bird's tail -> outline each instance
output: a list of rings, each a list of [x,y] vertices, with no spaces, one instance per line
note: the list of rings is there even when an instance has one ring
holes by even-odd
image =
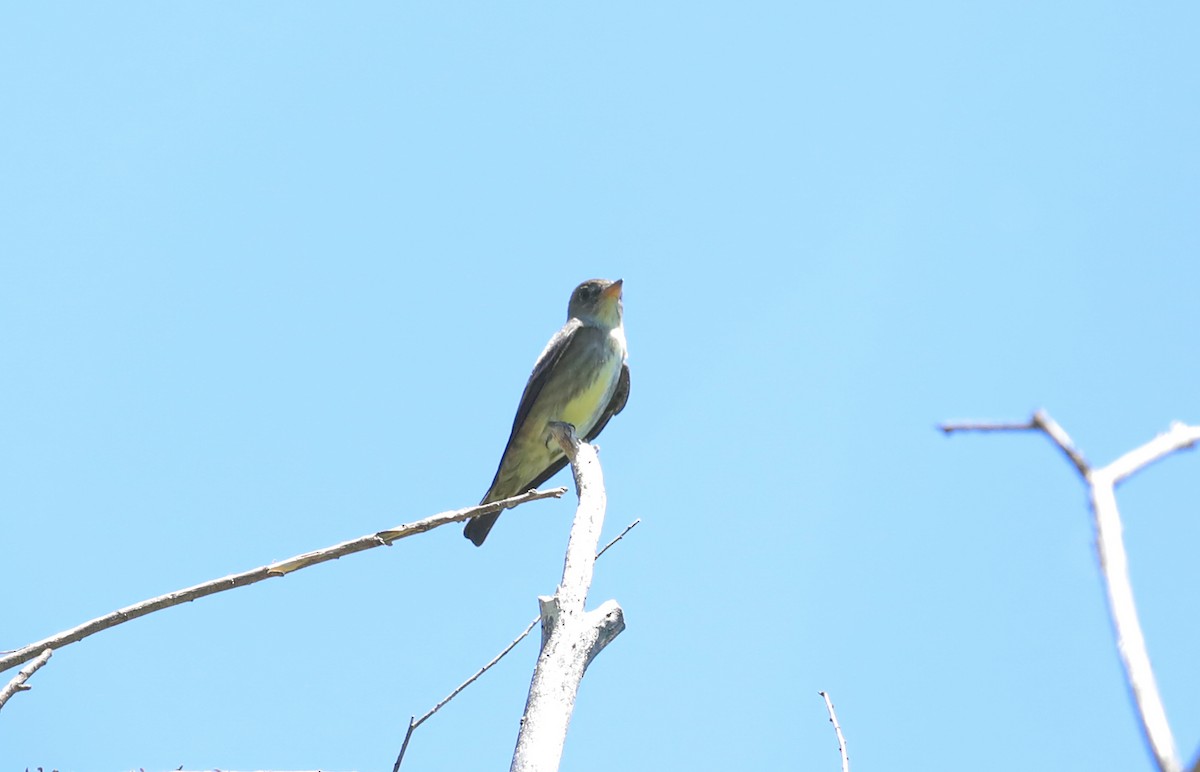
[[[499,517],[500,512],[484,515],[470,519],[464,528],[464,536],[472,541],[477,548],[483,544],[488,534]]]

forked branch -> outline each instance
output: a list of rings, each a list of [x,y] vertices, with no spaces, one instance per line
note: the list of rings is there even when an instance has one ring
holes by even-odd
[[[52,649],[46,648],[25,667],[20,670],[0,691],[0,708],[2,708],[13,695],[20,691],[25,691],[30,689],[26,682],[36,671],[46,664],[52,655]]]
[[[1180,772],[1182,766],[1151,665],[1134,601],[1115,490],[1115,486],[1143,468],[1177,451],[1195,447],[1200,441],[1200,427],[1174,422],[1168,431],[1101,468],[1091,468],[1063,428],[1043,411],[1037,411],[1029,421],[1022,423],[963,422],[942,424],[939,428],[947,434],[966,431],[1041,431],[1068,457],[1089,489],[1098,556],[1119,653],[1144,736],[1161,772]],[[1193,770],[1200,772],[1199,758]]]
[[[398,772],[404,758],[407,749],[415,730],[506,656],[522,641],[528,636],[541,619],[540,615],[533,618],[521,633],[516,636],[504,649],[420,717],[411,716],[399,753],[394,763],[393,772]],[[612,547],[624,538],[626,534],[641,522],[639,517],[632,522],[614,538],[596,553],[597,560]]]
[[[549,772],[558,768],[579,685],[588,666],[597,654],[625,628],[623,610],[611,599],[589,613],[585,608],[606,507],[606,497],[601,469],[595,448],[579,440],[570,424],[550,423],[552,434],[562,447],[571,464],[579,498],[579,503],[569,538],[561,581],[553,596],[539,598],[542,624],[542,647],[532,679],[515,751],[510,768],[510,772]]]

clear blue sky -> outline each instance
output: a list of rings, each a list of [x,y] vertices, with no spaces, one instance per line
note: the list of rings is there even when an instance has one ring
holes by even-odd
[[[154,3],[13,5],[0,24],[0,484],[0,648],[13,648],[131,602],[478,500],[490,481],[526,376],[582,278],[623,277],[633,396],[602,437],[611,536],[638,516],[643,524],[599,565],[591,601],[620,600],[629,628],[594,662],[582,689],[566,748],[565,769],[837,769],[837,750],[818,689],[834,695],[856,770],[1149,769],[1111,641],[1081,482],[1047,442],[1035,436],[943,438],[933,427],[942,418],[1023,418],[1045,406],[1101,464],[1180,420],[1199,422],[1200,13],[1194,4],[999,3],[735,4]],[[390,769],[410,714],[423,712],[518,633],[557,582],[573,501],[508,512],[481,550],[453,528],[147,617],[62,650],[0,714],[0,768],[87,769]],[[1184,454],[1143,473],[1120,491],[1134,578],[1150,648],[1183,753],[1190,758],[1200,738],[1198,567],[1200,456]],[[503,769],[508,763],[536,651],[533,638],[417,732],[406,769]]]

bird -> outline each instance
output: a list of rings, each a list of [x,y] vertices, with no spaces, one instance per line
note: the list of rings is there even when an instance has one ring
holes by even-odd
[[[630,382],[622,307],[623,280],[590,279],[579,284],[570,295],[567,323],[553,336],[537,360],[520,399],[510,434],[493,481],[480,503],[485,504],[511,497],[543,484],[567,465],[565,454],[549,434],[548,423],[557,421],[572,424],[578,436],[589,442],[595,439],[613,416],[621,412],[628,399]],[[470,518],[464,529],[464,536],[480,547],[501,513],[497,512]]]

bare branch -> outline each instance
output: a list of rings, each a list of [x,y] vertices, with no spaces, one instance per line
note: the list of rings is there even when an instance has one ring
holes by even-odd
[[[1109,466],[1094,473],[1091,480],[1091,498],[1098,556],[1119,655],[1125,670],[1127,682],[1141,721],[1144,735],[1157,761],[1160,770],[1164,772],[1178,772],[1182,766],[1149,657],[1148,650],[1135,605],[1122,533],[1122,527]]]
[[[417,720],[414,727],[419,726],[467,687],[495,665],[532,632],[539,619],[533,619],[522,632],[491,660],[483,666],[473,675],[461,684]]]
[[[951,422],[940,424],[938,428],[947,435],[958,432],[990,432],[1043,431],[1067,457],[1085,479],[1089,473],[1090,468],[1086,460],[1062,427],[1044,411],[1038,410],[1027,422]]]
[[[1023,422],[981,421],[954,421],[938,424],[938,429],[947,435],[962,432],[997,432],[1020,431],[1031,431],[1039,428],[1032,420]]]
[[[618,536],[613,539],[601,549],[597,553],[595,557],[598,559],[606,552],[618,542],[622,540],[627,533],[640,523],[640,518],[637,518],[626,527]]]
[[[306,567],[381,546],[389,546],[394,541],[431,530],[436,527],[513,507],[533,500],[562,497],[567,488],[556,488],[544,491],[534,490],[493,503],[445,512],[315,551],[302,554],[292,558],[176,591],[129,606],[0,656],[0,672],[30,660],[45,648],[58,649],[101,631],[159,610],[217,593],[287,574]]]
[[[24,668],[17,673],[0,692],[0,710],[13,695],[20,691],[25,691],[30,689],[26,682],[36,671],[46,664],[52,655],[52,649],[46,648]]]
[[[393,768],[393,772],[398,772],[401,765],[408,746],[417,725],[415,716],[410,716],[410,721],[398,755]]]
[[[1086,480],[1090,472],[1090,466],[1062,427],[1043,410],[1039,410],[1034,415],[1032,420],[1034,424],[1045,432],[1050,439],[1054,442],[1073,464],[1082,477]]]
[[[555,594],[559,605],[575,607],[582,612],[591,583],[600,531],[606,505],[606,495],[598,455],[594,448],[577,438],[573,425],[558,422],[550,422],[550,433],[563,449],[572,466],[579,502],[576,518],[569,537],[562,580]]]
[[[536,616],[519,635],[515,638],[499,653],[424,714],[418,719],[410,719],[410,723],[400,751],[393,768],[393,772],[397,772],[401,764],[410,739],[415,729],[438,711],[451,700],[495,665],[530,634],[541,618]]]
[[[577,438],[571,425],[551,422],[551,433],[563,448],[571,463],[579,499],[579,504],[568,542],[562,578],[554,596],[540,598],[542,626],[542,647],[533,676],[510,771],[515,772],[547,772],[558,768],[579,685],[588,666],[595,656],[624,629],[623,611],[615,601],[607,601],[590,613],[585,610],[606,503],[602,472],[595,449]]]
[[[1174,422],[1167,432],[1100,469],[1091,469],[1066,432],[1047,414],[1039,410],[1024,428],[1041,430],[1068,456],[1089,488],[1098,557],[1119,655],[1126,673],[1126,680],[1142,726],[1143,734],[1161,772],[1180,772],[1182,766],[1150,661],[1144,636],[1136,610],[1122,535],[1122,526],[1115,496],[1115,486],[1137,471],[1176,451],[1194,447],[1200,440],[1200,427]],[[980,424],[952,424],[941,427],[948,433],[967,427],[979,430],[996,430]],[[999,425],[1015,429],[1018,424]],[[1194,769],[1200,772],[1200,759]]]
[[[418,719],[411,717],[400,751],[393,768],[393,772],[398,772],[410,740],[416,728],[418,727],[503,658],[528,636],[541,619],[540,615],[533,618],[522,632],[491,660]],[[620,541],[631,530],[640,523],[640,517],[632,522],[615,538],[596,554],[596,559],[600,558],[606,551]]]
[[[1177,451],[1194,448],[1200,440],[1200,426],[1191,426],[1178,422],[1173,422],[1166,433],[1161,434],[1146,444],[1125,454],[1107,466],[1105,471],[1115,485],[1120,483],[1133,474],[1145,467]]]
[[[849,772],[848,748],[834,709],[830,696],[824,691],[820,691],[819,694],[824,699],[831,722],[833,725],[837,739],[841,758],[841,764],[842,772]]]

